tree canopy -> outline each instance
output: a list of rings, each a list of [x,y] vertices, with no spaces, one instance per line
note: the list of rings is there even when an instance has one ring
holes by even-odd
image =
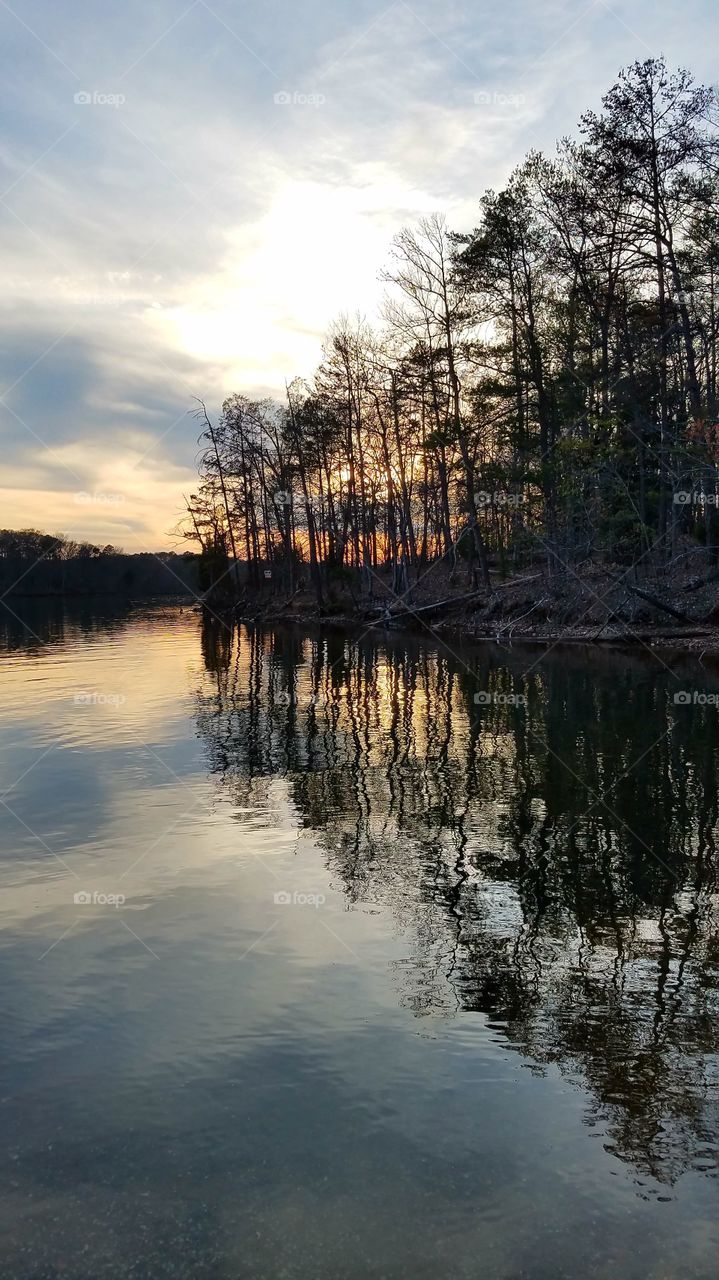
[[[624,68],[596,111],[583,115],[575,137],[561,140],[552,158],[531,151],[502,189],[482,194],[475,229],[458,234],[437,214],[397,234],[383,276],[388,288],[381,329],[345,315],[330,328],[320,366],[311,380],[290,382],[284,404],[232,395],[214,425],[204,409],[199,489],[188,502],[187,534],[220,564],[245,560],[255,581],[272,572],[292,584],[302,563],[307,565],[320,601],[332,575],[350,572],[369,590],[373,573],[389,568],[399,589],[437,558],[464,562],[479,586],[493,570],[539,560],[553,579],[590,557],[662,569],[679,554],[682,538],[719,553],[716,513],[719,412],[717,369],[719,239],[717,102],[713,90],[696,85],[686,70],[671,71],[660,57]]]

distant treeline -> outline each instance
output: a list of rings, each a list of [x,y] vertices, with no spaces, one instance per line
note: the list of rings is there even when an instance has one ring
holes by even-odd
[[[140,596],[194,593],[198,590],[197,557],[191,554],[178,555],[171,552],[127,554],[112,545],[102,547],[86,542],[76,542],[62,534],[48,534],[35,530],[0,530],[0,596],[92,595],[107,594]]]
[[[389,286],[382,330],[342,317],[330,331],[321,364],[311,382],[291,382],[284,405],[232,395],[215,425],[204,412],[199,491],[188,502],[187,536],[202,546],[208,566],[242,558],[260,583],[269,564],[275,580],[297,582],[307,564],[320,600],[334,578],[352,574],[370,590],[373,571],[391,567],[396,588],[410,584],[433,559],[464,560],[478,582],[533,559],[554,579],[591,557],[663,571],[686,545],[705,546],[713,559],[719,550],[716,503],[719,450],[719,146],[716,94],[657,58],[625,68],[597,111],[583,115],[575,139],[563,139],[552,158],[534,152],[513,172],[503,190],[484,192],[475,229],[458,235],[435,215],[398,234],[384,278]]]

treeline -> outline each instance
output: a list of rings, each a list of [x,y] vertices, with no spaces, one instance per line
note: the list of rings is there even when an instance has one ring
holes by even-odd
[[[0,533],[0,559],[15,559],[23,561],[35,561],[39,559],[55,561],[67,561],[75,559],[95,559],[106,556],[123,554],[122,549],[109,544],[102,546],[85,541],[77,541],[62,533],[50,534],[33,529],[16,530],[2,529]]]
[[[62,534],[49,534],[34,530],[0,530],[0,600],[7,596],[89,595],[110,594],[124,596],[195,594],[199,587],[198,558],[190,553],[180,555],[171,552],[127,554],[110,544],[100,546],[87,542],[78,542]]]
[[[711,561],[719,551],[716,511],[719,414],[717,375],[719,240],[717,101],[713,90],[696,85],[687,70],[669,71],[663,59],[649,59],[623,70],[597,110],[581,117],[576,137],[562,140],[552,158],[532,151],[501,190],[484,193],[475,230],[454,234],[439,215],[397,235],[384,277],[388,287],[382,331],[343,317],[330,330],[320,366],[311,382],[293,381],[283,404],[231,395],[215,425],[202,406],[200,486],[188,503],[187,536],[201,544],[207,579],[219,578],[232,559],[245,562],[255,583],[271,575],[292,589],[308,568],[320,604],[335,579],[355,575],[369,591],[374,573],[390,568],[394,590],[405,590],[432,561],[463,562],[477,585],[529,561],[541,563],[552,580],[589,557],[665,571],[689,546],[704,546]]]

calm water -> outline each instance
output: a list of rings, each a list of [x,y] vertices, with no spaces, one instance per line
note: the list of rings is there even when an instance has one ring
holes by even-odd
[[[116,616],[21,608],[29,630],[11,615],[0,623],[2,925],[0,940],[2,1178],[0,1275],[25,1278],[398,1278],[715,1277],[719,1271],[719,897],[717,880],[719,707],[673,700],[719,692],[719,678],[705,667],[586,652],[447,648],[417,640],[205,627],[189,609],[147,606]]]

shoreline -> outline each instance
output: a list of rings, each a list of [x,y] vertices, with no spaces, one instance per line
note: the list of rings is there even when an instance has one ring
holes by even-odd
[[[478,587],[469,574],[453,571],[442,561],[435,562],[400,596],[393,589],[388,569],[372,572],[371,590],[364,595],[345,586],[325,585],[323,608],[306,582],[289,596],[277,588],[247,588],[236,598],[205,596],[210,611],[247,622],[313,625],[399,634],[434,634],[438,639],[550,648],[559,645],[606,649],[674,651],[691,656],[719,655],[719,569],[705,554],[680,561],[661,572],[638,574],[636,567],[589,562],[550,582],[545,572],[530,566],[512,576],[495,577],[489,587]]]
[[[433,636],[441,641],[453,639],[462,643],[493,644],[506,647],[554,648],[564,646],[595,648],[599,651],[615,650],[645,652],[657,649],[664,653],[697,658],[709,657],[719,663],[719,628],[613,628],[604,626],[598,634],[597,627],[567,626],[546,629],[515,627],[508,625],[489,627],[470,618],[431,622],[411,616],[388,623],[376,618],[369,619],[361,613],[322,614],[312,609],[301,610],[271,605],[256,610],[250,609],[211,610],[218,615],[228,614],[238,622],[268,626],[276,624],[335,629],[396,636]]]

